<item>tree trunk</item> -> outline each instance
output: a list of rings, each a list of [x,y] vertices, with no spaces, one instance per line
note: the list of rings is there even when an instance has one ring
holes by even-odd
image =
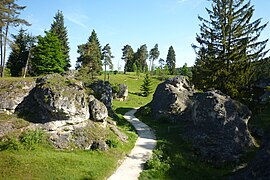
[[[0,48],[1,58],[0,71],[0,75],[2,78],[2,72],[3,68],[2,70],[3,62],[3,33],[2,35],[3,31],[3,27],[0,27]]]
[[[28,56],[25,67],[23,74],[23,78],[25,78],[28,68],[29,60],[30,62],[31,53],[31,49],[30,47]]]
[[[3,65],[2,72],[2,77],[4,77],[5,66],[6,56],[6,49],[8,36],[9,24],[9,22],[7,22],[5,35],[4,40],[4,52],[3,59],[3,63],[2,67]]]
[[[105,63],[105,67],[104,78],[104,83],[106,80],[106,65]]]

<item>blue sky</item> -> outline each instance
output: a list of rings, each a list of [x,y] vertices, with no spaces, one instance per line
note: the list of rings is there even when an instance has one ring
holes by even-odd
[[[208,18],[205,8],[211,4],[206,0],[75,0],[18,0],[19,5],[25,5],[28,7],[22,12],[21,16],[30,22],[32,26],[27,28],[29,33],[36,35],[44,35],[44,30],[49,30],[54,16],[58,10],[63,12],[68,32],[70,47],[70,53],[72,68],[74,68],[76,60],[78,56],[77,51],[77,46],[86,42],[93,29],[95,29],[102,47],[109,43],[112,49],[112,52],[115,57],[113,60],[115,70],[119,66],[123,69],[124,63],[121,59],[123,45],[130,44],[135,52],[141,45],[146,44],[149,52],[158,42],[160,53],[160,58],[166,59],[169,46],[173,46],[176,53],[176,63],[178,68],[186,62],[191,67],[195,61],[195,54],[191,46],[192,43],[196,43],[195,37],[199,30],[199,21],[197,17],[199,15],[205,18]],[[251,2],[255,7],[254,18],[263,18],[262,23],[270,22],[270,13],[269,9],[270,5],[270,0],[252,0]],[[270,38],[270,23],[262,34],[262,39]],[[270,48],[269,41],[268,48]]]

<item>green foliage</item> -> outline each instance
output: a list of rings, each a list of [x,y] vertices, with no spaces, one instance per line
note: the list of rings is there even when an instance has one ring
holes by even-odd
[[[30,35],[26,33],[26,30],[20,29],[18,35],[12,35],[15,41],[14,42],[11,47],[11,52],[8,59],[7,66],[10,70],[11,76],[15,76],[17,77],[22,75],[22,69],[25,68],[26,64],[29,54],[30,49],[33,45],[35,42],[35,38]]]
[[[90,37],[89,38],[87,43],[83,44],[78,46],[78,51],[77,51],[80,55],[77,60],[76,70],[77,69],[81,70],[85,73],[88,74],[92,74],[92,79],[95,73],[96,74],[100,74],[102,70],[102,63],[101,59],[102,59],[101,47],[99,42],[97,36],[96,32],[93,30]]]
[[[158,49],[158,44],[155,44],[154,48],[150,50],[150,57],[149,55],[150,63],[150,67],[151,73],[154,69],[154,61],[159,58],[160,53]]]
[[[119,145],[119,141],[114,139],[108,139],[107,138],[106,143],[110,148],[117,148]]]
[[[7,137],[6,140],[4,140],[0,141],[0,151],[7,150],[17,150],[15,151],[24,150],[34,150],[39,144],[46,143],[46,138],[44,132],[40,130],[29,130],[24,132],[17,138],[16,136],[12,135]]]
[[[258,61],[264,57],[267,51],[264,51],[267,41],[258,41],[261,32],[266,26],[266,24],[261,25],[261,19],[251,21],[254,11],[254,6],[250,5],[250,1],[239,0],[239,1],[230,0],[226,1],[220,0],[212,0],[211,9],[207,9],[207,13],[209,14],[209,20],[199,17],[199,19],[202,23],[200,27],[201,32],[197,35],[196,39],[199,45],[193,45],[194,48],[197,54],[197,59],[193,71],[193,80],[196,87],[205,90],[212,88],[218,89],[232,97],[237,98],[250,94],[250,92],[246,92],[253,79],[256,69],[252,67],[254,62]]]
[[[192,72],[190,67],[187,67],[187,63],[186,63],[183,65],[184,66],[178,69],[178,73],[177,74],[191,78],[192,76]]]
[[[110,68],[112,71],[113,67],[112,58],[114,58],[113,54],[112,56],[111,48],[109,44],[105,44],[107,45],[102,49],[102,58],[104,62],[103,61],[104,68],[105,66],[104,80],[105,82],[106,78],[107,71],[106,67],[109,66],[109,70]],[[109,81],[109,78],[108,79]]]
[[[150,75],[147,73],[145,76],[144,81],[143,79],[143,84],[141,86],[142,95],[146,97],[150,95],[152,91],[152,83]]]
[[[166,66],[167,64],[170,75],[175,75],[176,73],[176,55],[174,50],[172,46],[170,46],[168,52],[166,62]]]
[[[145,44],[141,46],[140,47],[134,55],[134,60],[135,58],[134,62],[135,62],[137,67],[139,71],[139,72],[143,72],[143,73],[147,72],[147,61],[146,61],[148,57],[148,53],[146,44]]]
[[[70,51],[68,39],[67,28],[64,24],[64,16],[62,12],[58,10],[54,18],[53,24],[52,22],[50,31],[54,33],[58,38],[61,44],[61,50],[64,56],[65,61],[65,65],[64,69],[65,71],[69,69],[71,67],[69,55],[69,49]]]
[[[123,52],[122,58],[120,59],[124,60],[125,64],[124,69],[124,73],[129,72],[137,72],[133,70],[135,69],[133,67],[134,63],[134,52],[131,46],[129,45],[125,45],[122,50]]]
[[[66,66],[67,66],[64,54],[63,55],[61,44],[57,36],[52,32],[46,32],[45,30],[45,36],[43,37],[39,36],[38,39],[38,44],[34,49],[32,62],[34,74],[37,75],[47,74],[54,73],[59,73],[63,72]]]

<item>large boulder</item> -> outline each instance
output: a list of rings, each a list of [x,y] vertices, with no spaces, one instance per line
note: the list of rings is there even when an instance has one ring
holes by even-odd
[[[94,97],[95,96],[90,95],[89,98],[89,106],[91,118],[92,119],[95,121],[100,122],[105,122],[108,116],[108,112],[106,106],[101,102]]]
[[[3,112],[7,113],[8,114],[14,113],[15,110],[18,105],[23,101],[25,97],[29,95],[29,93],[35,86],[35,81],[19,80],[20,81],[14,80],[15,81],[9,80],[0,80],[0,113]]]
[[[67,78],[58,74],[51,74],[39,79],[38,78],[36,87],[32,90],[28,97],[17,107],[16,111],[21,115],[29,119],[30,121],[35,122],[44,123],[54,121],[66,121],[70,123],[74,123],[83,121],[90,118],[89,109],[87,102],[87,96],[81,82],[74,79]]]
[[[158,86],[153,96],[153,100],[150,104],[151,108],[151,111],[153,118],[158,120],[165,119],[172,121],[179,121],[179,119],[186,119],[186,116],[188,116],[188,113],[187,113],[192,105],[192,102],[190,98],[193,94],[195,92],[194,87],[188,80],[188,79],[182,76],[177,76],[177,77],[170,79],[169,79],[162,83],[158,85]]]
[[[112,92],[112,88],[109,82],[105,81],[96,81],[90,85],[90,87],[94,92],[94,94],[95,98],[102,102],[106,106],[110,116],[113,116],[114,114],[112,108],[112,101],[113,97]]]
[[[192,141],[194,147],[199,153],[201,158],[217,166],[221,166],[229,162],[234,162],[240,159],[250,148],[254,146],[254,143],[248,129],[247,123],[251,116],[251,113],[247,106],[244,105],[239,102],[234,100],[218,91],[212,91],[194,94],[191,120],[188,125],[185,132],[186,137]]]
[[[251,180],[255,179],[266,180],[270,179],[270,131],[268,131],[268,132],[264,138],[264,139],[259,151],[257,153],[255,159],[249,162],[247,166],[243,169],[239,171],[234,175],[230,178],[233,179],[237,180],[240,179]]]

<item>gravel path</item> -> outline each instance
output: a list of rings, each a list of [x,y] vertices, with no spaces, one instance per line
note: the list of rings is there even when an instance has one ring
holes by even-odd
[[[139,176],[143,169],[143,164],[151,157],[152,153],[152,151],[156,145],[156,138],[154,134],[151,130],[150,127],[145,124],[135,117],[134,114],[137,110],[135,109],[128,112],[124,115],[124,118],[132,124],[135,128],[139,136],[136,142],[135,146],[132,150],[130,154],[126,157],[121,165],[112,176],[107,179],[110,180],[137,180]]]

